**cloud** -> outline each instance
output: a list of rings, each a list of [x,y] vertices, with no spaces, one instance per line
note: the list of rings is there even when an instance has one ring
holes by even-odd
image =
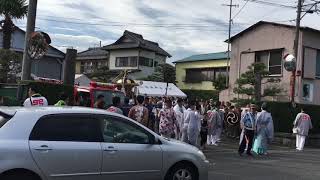
[[[228,36],[228,29],[229,7],[222,5],[230,2],[223,0],[203,0],[199,1],[191,0],[105,0],[93,0],[89,1],[81,0],[56,1],[48,0],[42,0],[38,2],[38,12],[37,27],[47,32],[51,35],[54,44],[61,46],[72,46],[83,50],[102,41],[104,45],[116,41],[126,29],[143,35],[145,39],[158,42],[162,48],[168,51],[173,57],[169,61],[177,60],[195,53],[207,53],[221,51],[226,51],[226,45],[224,42]],[[233,21],[232,34],[239,32],[260,20],[275,21],[279,21],[295,19],[296,13],[295,9],[290,9],[259,4],[252,2],[248,2],[246,6]],[[313,15],[307,15],[303,20],[301,24],[320,29],[319,16],[315,14]],[[246,2],[241,0],[234,1],[240,8],[233,8],[233,16],[235,15]],[[292,5],[297,4],[294,1],[290,2],[287,0],[278,0],[277,3]],[[26,19],[17,22],[25,25]],[[82,24],[75,24],[69,22],[84,23]]]
[[[60,34],[50,34],[52,40],[53,40],[52,44],[53,46],[57,46],[60,50],[65,51],[66,48],[74,48],[78,50],[78,52],[88,49],[89,47],[98,46],[98,45],[100,41],[104,44],[112,43],[109,41],[105,41],[96,37],[92,36],[88,36],[80,35],[79,36]],[[74,44],[75,46],[71,45]]]

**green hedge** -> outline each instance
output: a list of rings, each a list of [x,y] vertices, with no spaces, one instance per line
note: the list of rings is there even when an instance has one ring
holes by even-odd
[[[61,84],[48,83],[44,82],[31,81],[25,82],[23,82],[27,84],[26,86],[28,90],[28,87],[32,86],[36,87],[41,95],[45,97],[48,101],[49,105],[53,105],[58,101],[61,94],[62,93],[68,94],[67,95],[71,98],[69,99],[73,99],[74,86],[65,85]],[[28,97],[24,97],[25,100]]]
[[[1,84],[0,87],[0,96],[2,96],[4,100],[3,104],[1,105],[10,106],[18,106],[22,105],[25,99],[28,98],[28,94],[27,94],[29,87],[33,86],[36,87],[41,95],[47,98],[49,105],[54,105],[59,99],[61,93],[65,93],[71,98],[69,99],[73,99],[73,90],[74,90],[73,86],[69,86],[67,85],[50,83],[34,81],[22,81],[17,84],[13,85],[5,84]],[[19,94],[18,96],[18,86],[20,85],[22,89],[20,96]],[[18,97],[22,97],[19,100]]]
[[[320,106],[310,105],[300,105],[298,104],[296,108],[292,108],[291,103],[290,103],[269,102],[268,102],[273,119],[274,123],[275,131],[278,132],[283,132],[290,133],[292,132],[293,120],[294,122],[296,116],[300,111],[300,107],[303,106],[306,108],[306,113],[308,113],[311,117],[313,125],[313,130],[312,128],[311,133],[315,134],[316,133],[320,133]]]
[[[202,99],[205,100],[214,99],[216,102],[219,98],[219,91],[211,90],[192,90],[182,89],[182,90],[188,97],[188,99],[200,99],[198,100]]]

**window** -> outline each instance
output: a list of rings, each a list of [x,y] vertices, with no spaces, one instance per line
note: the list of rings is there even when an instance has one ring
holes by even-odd
[[[153,67],[153,59],[142,57],[140,57],[139,60],[139,65],[143,66],[152,67]]]
[[[214,81],[220,74],[223,75],[227,75],[226,68],[206,68],[202,69],[186,69],[186,77],[185,81],[191,83],[199,83],[203,81]]]
[[[0,110],[0,128],[8,122],[11,118],[11,116],[1,112]]]
[[[137,65],[137,57],[135,56],[131,56],[133,57],[116,57],[116,62],[115,62],[116,67],[136,67]]]
[[[104,126],[103,131],[103,137],[105,142],[110,143],[120,143],[139,144],[149,144],[152,142],[151,139],[153,136],[142,128],[137,125],[126,120],[115,117],[108,116],[103,118],[103,122]]]
[[[303,85],[302,92],[303,100],[310,102],[312,102],[313,98],[313,84],[309,82],[304,82]]]
[[[116,67],[128,67],[129,66],[128,57],[117,57],[116,60]]]
[[[158,66],[158,62],[156,61],[154,61],[154,67],[157,67]]]
[[[86,92],[78,91],[77,97],[75,98],[78,98],[79,104],[79,106],[87,107],[91,107],[90,93],[88,92]]]
[[[81,64],[80,69],[81,73],[92,73],[93,70],[96,64],[92,62],[88,61],[86,62],[81,62]]]
[[[316,77],[319,78],[320,78],[320,50],[317,51],[316,67]]]
[[[223,76],[226,77],[228,75],[227,70],[226,68],[217,68],[216,70],[215,68],[215,73],[214,77],[215,81],[219,76]]]
[[[281,75],[282,73],[282,50],[274,50],[270,51],[266,51],[258,52],[256,54],[256,62],[260,62],[265,64],[267,68],[268,72],[269,70],[270,75]]]
[[[122,105],[124,102],[125,97],[124,93],[110,90],[111,91],[105,90],[95,90],[94,93],[94,102],[96,102],[97,98],[99,95],[103,95],[104,97],[105,108],[110,107],[108,106],[112,105],[112,98],[116,96],[120,97]]]
[[[102,142],[102,135],[100,129],[100,124],[98,119],[94,119],[87,116],[65,115],[60,115],[52,115],[43,117],[39,119],[32,131],[30,136],[30,140],[41,141],[62,141],[83,142]]]

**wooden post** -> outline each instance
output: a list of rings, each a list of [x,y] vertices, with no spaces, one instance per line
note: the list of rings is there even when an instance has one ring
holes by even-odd
[[[77,50],[73,49],[67,49],[66,55],[65,59],[63,63],[63,81],[65,85],[74,85],[75,77],[75,61],[77,54]]]

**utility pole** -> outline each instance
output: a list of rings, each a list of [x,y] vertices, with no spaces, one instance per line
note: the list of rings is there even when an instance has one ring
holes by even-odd
[[[228,37],[228,41],[227,58],[227,67],[226,71],[227,69],[226,83],[226,87],[230,86],[229,85],[229,79],[230,63],[230,52],[231,46],[230,48],[231,44],[230,39],[231,39],[231,35],[232,21],[233,21],[232,18],[232,9],[233,7],[237,7],[238,6],[233,4],[233,0],[230,0],[230,4],[229,5],[225,5],[225,6],[229,6],[230,10],[229,11],[229,22]]]
[[[303,0],[298,0],[297,14],[296,23],[296,31],[294,45],[294,56],[296,59],[297,62],[300,58],[298,58],[299,54],[298,53],[299,48],[300,30],[301,14],[302,10]],[[295,102],[295,92],[296,74],[296,68],[292,71],[291,82],[291,103],[294,104]]]
[[[25,38],[24,50],[23,54],[22,71],[21,80],[30,80],[31,78],[31,59],[28,54],[29,42],[29,38],[30,40],[31,33],[33,33],[35,29],[36,16],[37,6],[37,0],[29,0],[28,9],[27,24]]]

